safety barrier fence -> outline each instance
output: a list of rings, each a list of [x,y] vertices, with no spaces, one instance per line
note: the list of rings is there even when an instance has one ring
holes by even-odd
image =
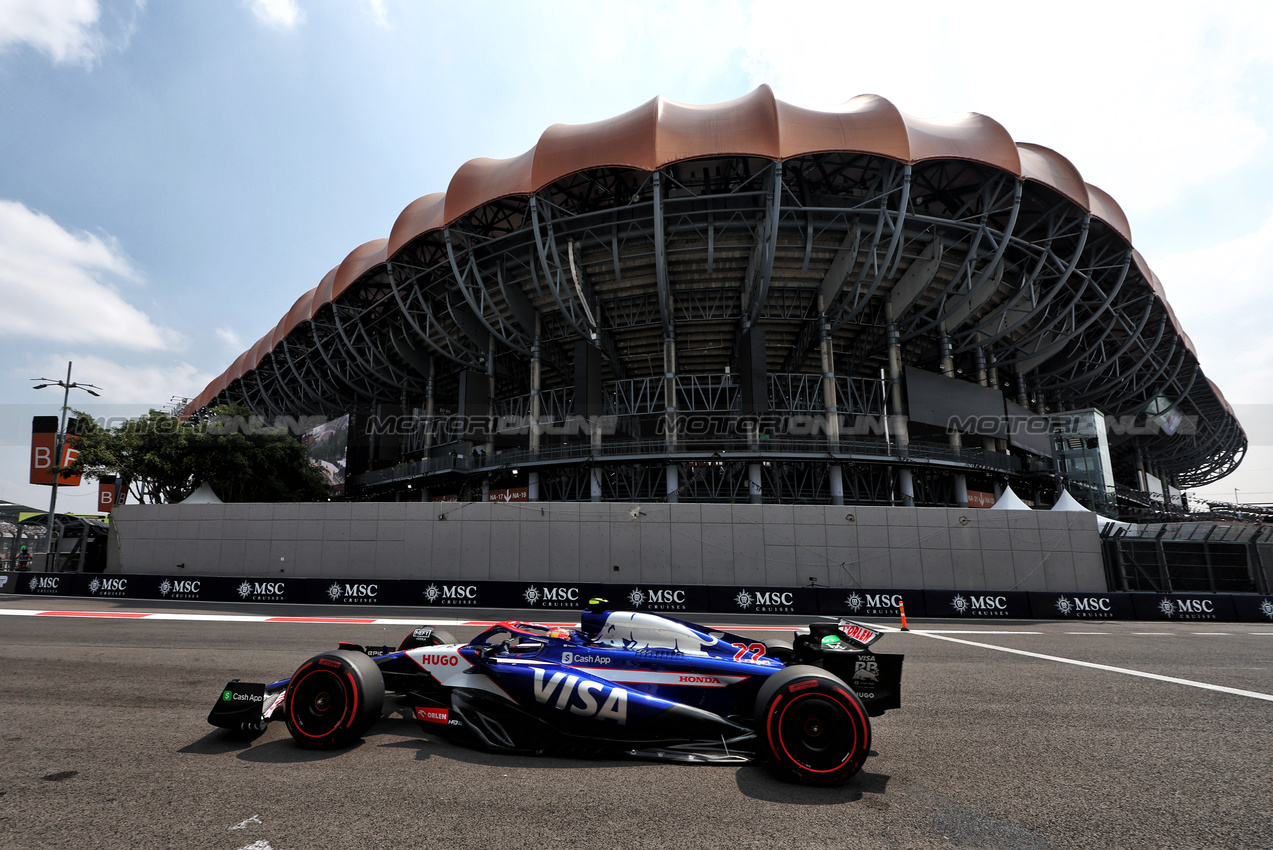
[[[693,614],[790,614],[804,616],[898,617],[903,603],[907,616],[976,621],[1023,619],[1273,623],[1273,596],[1253,594],[1191,593],[1084,593],[823,587],[783,587],[455,580],[427,579],[321,578],[0,572],[0,592],[39,596],[322,605],[364,615],[378,607],[414,607],[425,622],[431,609],[456,614],[466,608],[518,608],[527,619],[569,619],[592,598],[605,598],[614,609],[649,611],[678,617]]]

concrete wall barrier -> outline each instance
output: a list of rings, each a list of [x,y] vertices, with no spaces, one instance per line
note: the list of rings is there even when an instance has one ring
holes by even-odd
[[[860,506],[577,503],[329,503],[306,504],[124,505],[113,513],[108,573],[382,579],[470,582],[493,581],[738,587],[949,588],[972,592],[1000,589],[1081,594],[1107,590],[1095,514],[1083,513]]]

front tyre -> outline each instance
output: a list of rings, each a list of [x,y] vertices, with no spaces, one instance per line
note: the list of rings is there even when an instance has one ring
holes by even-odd
[[[808,784],[825,785],[841,784],[858,772],[870,751],[871,730],[867,712],[856,694],[839,678],[819,668],[799,664],[773,674],[761,688],[756,701],[756,721],[769,761],[777,775]]]
[[[384,681],[379,667],[365,654],[348,651],[333,651],[314,656],[299,667],[290,680],[285,700],[286,724],[292,736],[300,746],[311,749],[329,749],[345,746],[359,739],[381,715],[384,696]]]

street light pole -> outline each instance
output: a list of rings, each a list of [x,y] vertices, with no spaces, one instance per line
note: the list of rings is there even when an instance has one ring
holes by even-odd
[[[65,389],[58,430],[55,435],[53,456],[51,464],[54,471],[51,489],[50,507],[47,518],[47,543],[45,565],[45,572],[54,572],[54,539],[53,534],[58,488],[60,479],[63,448],[66,440],[66,422],[69,405],[69,389],[74,388],[83,389],[93,396],[100,396],[94,389],[101,389],[92,384],[78,384],[71,381],[72,367],[73,363],[68,361],[67,375],[65,381],[54,381],[45,378],[33,379],[46,382],[33,387],[40,390],[48,386],[58,386]]]

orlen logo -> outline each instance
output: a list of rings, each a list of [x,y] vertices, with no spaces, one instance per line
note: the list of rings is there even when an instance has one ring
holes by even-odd
[[[89,584],[89,590],[92,595],[100,595],[105,596],[112,595],[117,596],[124,595],[127,590],[127,579],[121,578],[95,578]]]
[[[569,586],[545,587],[537,587],[532,585],[523,592],[523,596],[529,605],[541,604],[545,607],[577,607],[580,599],[579,588]]]
[[[432,582],[423,593],[426,602],[430,604],[467,605],[476,605],[478,593],[476,585],[438,585]]]
[[[661,589],[649,589],[643,590],[639,587],[632,589],[627,598],[634,608],[639,608],[643,606],[653,610],[685,609],[685,591],[681,590]]]
[[[444,725],[449,725],[449,710],[442,708],[420,707],[415,707],[415,716],[419,721]]]
[[[552,705],[559,710],[568,710],[574,714],[599,720],[613,720],[622,725],[626,725],[627,713],[627,692],[624,688],[606,686],[596,681],[584,679],[561,671],[555,672],[548,678],[544,669],[537,666],[534,670],[533,695],[539,703]]]
[[[1002,596],[980,595],[969,595],[966,599],[961,593],[952,598],[951,604],[957,615],[972,614],[983,616],[1007,616],[1008,608],[1006,597]]]

